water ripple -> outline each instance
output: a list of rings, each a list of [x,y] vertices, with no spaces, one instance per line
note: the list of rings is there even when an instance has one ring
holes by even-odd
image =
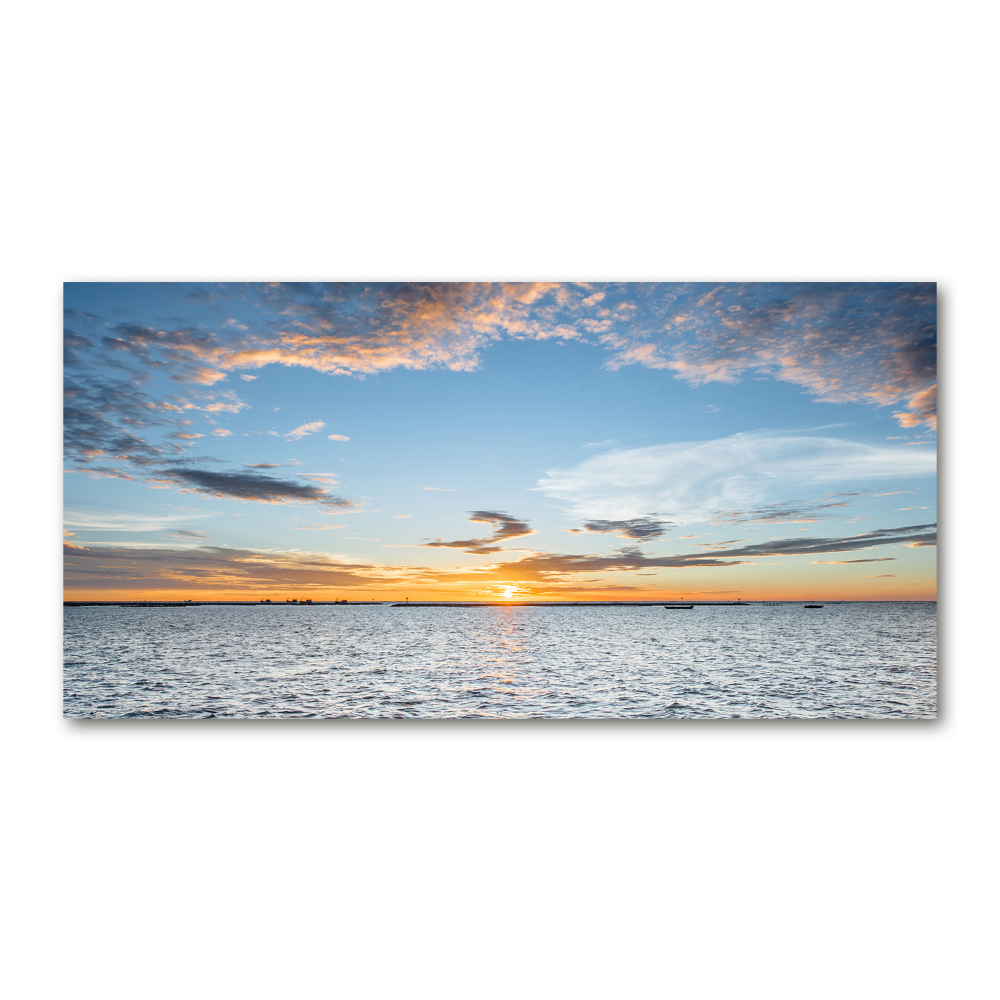
[[[198,606],[181,609],[110,607],[65,609],[64,714],[71,717],[264,718],[934,718],[936,708],[936,605],[922,602],[829,604],[821,611],[805,611],[801,605],[698,608],[684,616],[665,614],[660,607],[395,608],[379,605],[295,607]]]

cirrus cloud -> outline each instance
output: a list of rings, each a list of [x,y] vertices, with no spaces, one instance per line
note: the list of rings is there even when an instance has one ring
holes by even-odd
[[[834,438],[753,432],[708,441],[688,442],[608,452],[588,459],[569,469],[553,469],[537,485],[548,496],[566,503],[574,516],[595,522],[643,518],[650,509],[677,523],[696,523],[718,518],[726,521],[816,520],[816,513],[842,505],[835,502],[796,507],[770,499],[775,493],[786,495],[830,487],[834,483],[934,475],[936,464],[934,449],[906,449],[876,446]]]

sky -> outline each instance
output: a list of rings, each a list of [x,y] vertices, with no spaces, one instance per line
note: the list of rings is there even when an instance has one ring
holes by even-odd
[[[660,600],[927,600],[936,598],[936,291],[934,283],[537,283],[69,283],[65,285],[65,597],[69,600]]]

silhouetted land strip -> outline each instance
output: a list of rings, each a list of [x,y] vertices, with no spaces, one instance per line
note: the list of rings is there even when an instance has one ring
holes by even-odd
[[[533,601],[509,602],[407,602],[393,603],[390,607],[456,607],[463,608],[486,607],[663,607],[667,603],[662,601],[631,602],[617,601],[601,602],[593,601],[571,602]],[[748,602],[694,602],[683,607],[712,606],[724,606],[743,607],[750,606]]]
[[[496,607],[661,607],[668,606],[670,602],[660,601],[631,602],[617,601],[600,602],[596,601],[563,602],[539,601],[485,602],[399,602],[377,601],[325,601],[297,602],[280,600],[269,602],[251,601],[64,601],[64,607],[118,607],[141,608],[184,608],[204,606],[253,606],[273,608],[278,607],[355,606],[428,607],[457,608]],[[692,602],[692,607],[709,606],[721,606],[744,607],[750,606],[750,602]]]
[[[298,601],[277,600],[270,602],[254,601],[181,601],[175,602],[157,601],[64,601],[64,607],[122,607],[143,608],[150,607],[179,608],[205,606],[247,606],[272,607],[314,607],[324,605],[359,605],[368,606],[389,604],[387,601]]]

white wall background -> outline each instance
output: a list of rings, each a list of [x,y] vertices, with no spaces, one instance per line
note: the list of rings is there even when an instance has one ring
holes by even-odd
[[[714,3],[223,3],[23,3],[5,14],[3,200],[5,490],[3,800],[5,946],[0,982],[12,997],[435,997],[924,998],[985,996],[995,977],[997,665],[993,627],[997,259],[995,7],[969,2]],[[941,282],[943,405],[942,718],[936,723],[72,723],[60,719],[58,518],[60,283],[65,280],[190,279],[915,279]]]

